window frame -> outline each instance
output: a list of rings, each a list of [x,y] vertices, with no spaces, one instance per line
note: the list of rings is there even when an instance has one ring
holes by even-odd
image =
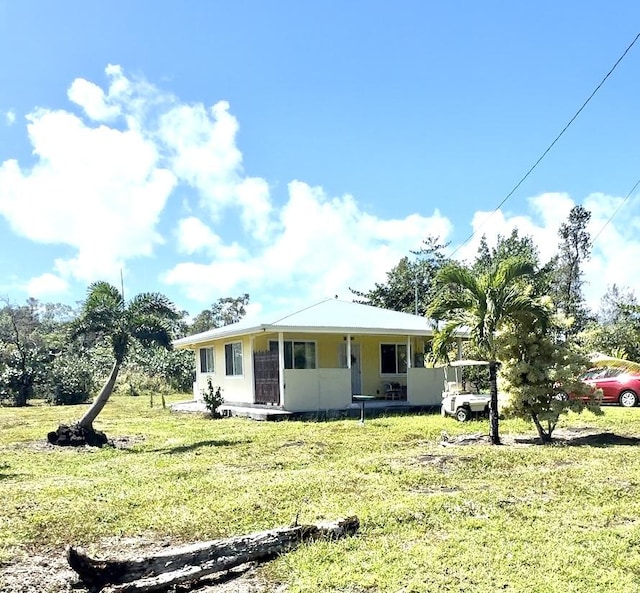
[[[224,344],[225,362],[225,376],[230,378],[237,377],[244,377],[244,354],[243,343],[240,339],[240,341],[229,342]],[[239,359],[237,357],[238,351],[234,350],[234,346],[239,346]],[[240,360],[240,369],[236,369],[236,362]],[[231,353],[231,358],[229,359],[229,353]],[[229,371],[231,367],[231,373]]]
[[[381,376],[389,376],[408,375],[408,352],[406,343],[390,342],[380,342],[379,349],[380,363],[379,368]],[[394,352],[395,372],[384,371],[383,367],[383,355],[382,351],[384,346],[394,346]],[[400,370],[401,366],[400,364],[401,360],[399,356],[399,348],[404,348],[404,370]]]
[[[212,345],[208,347],[202,347],[198,349],[199,351],[200,373],[203,374],[215,374],[215,349]],[[204,365],[208,367],[205,370],[203,367],[203,362],[206,363],[211,362],[210,371],[208,365]],[[211,354],[210,359],[207,355],[208,351]],[[206,356],[203,360],[203,353]]]
[[[284,348],[284,370],[316,370],[318,367],[317,340],[283,340]],[[296,367],[295,362],[296,361],[295,350],[295,345],[312,345],[313,349],[313,366]],[[272,351],[278,352],[279,346],[279,340],[269,340],[269,350]],[[290,366],[287,366],[287,358],[290,358]],[[305,362],[307,359],[305,353]]]

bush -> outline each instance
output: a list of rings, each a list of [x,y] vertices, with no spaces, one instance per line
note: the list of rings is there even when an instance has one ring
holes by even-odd
[[[208,411],[212,417],[218,417],[222,416],[217,411],[220,405],[224,404],[224,399],[222,395],[222,390],[220,386],[214,387],[210,376],[207,380],[207,388],[202,390],[203,398]]]
[[[88,402],[95,385],[92,369],[87,361],[72,355],[63,355],[54,359],[51,366],[50,373],[45,388],[45,398],[51,405],[70,405]]]

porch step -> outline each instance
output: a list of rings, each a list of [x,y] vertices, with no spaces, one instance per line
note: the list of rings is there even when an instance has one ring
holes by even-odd
[[[277,408],[269,408],[249,406],[243,406],[224,404],[218,408],[218,412],[224,416],[230,416],[243,417],[258,420],[279,420],[292,417],[292,412]]]

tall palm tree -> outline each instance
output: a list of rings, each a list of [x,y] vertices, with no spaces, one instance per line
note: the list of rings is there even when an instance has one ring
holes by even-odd
[[[451,264],[438,272],[436,279],[439,290],[428,311],[429,316],[445,323],[436,334],[433,345],[435,354],[443,354],[455,330],[464,327],[469,329],[471,340],[489,361],[490,401],[490,436],[492,444],[500,444],[498,418],[497,376],[498,352],[496,337],[505,323],[533,318],[536,323],[546,323],[548,319],[547,309],[536,299],[532,297],[530,280],[535,271],[534,266],[529,262],[513,256],[491,265],[486,272],[476,275],[469,269],[459,264]]]
[[[127,303],[118,289],[107,282],[95,282],[89,286],[81,312],[71,326],[71,338],[77,338],[82,336],[109,340],[114,358],[114,363],[106,382],[96,399],[77,424],[78,428],[87,431],[93,432],[93,423],[106,404],[113,391],[119,371],[126,358],[132,343],[138,340],[144,347],[154,344],[170,349],[172,336],[172,324],[179,316],[173,305],[164,295],[157,293],[143,293],[136,296]]]

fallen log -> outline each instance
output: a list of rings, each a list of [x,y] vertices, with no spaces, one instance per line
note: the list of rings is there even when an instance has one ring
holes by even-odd
[[[332,522],[325,522],[314,525],[298,525],[216,540],[167,549],[155,555],[130,559],[95,559],[88,556],[83,549],[70,546],[67,550],[67,561],[86,586],[104,593],[125,593],[159,591],[174,585],[197,580],[208,575],[254,561],[264,561],[291,550],[303,542],[319,539],[338,539],[355,533],[359,527],[359,519],[354,516]]]

